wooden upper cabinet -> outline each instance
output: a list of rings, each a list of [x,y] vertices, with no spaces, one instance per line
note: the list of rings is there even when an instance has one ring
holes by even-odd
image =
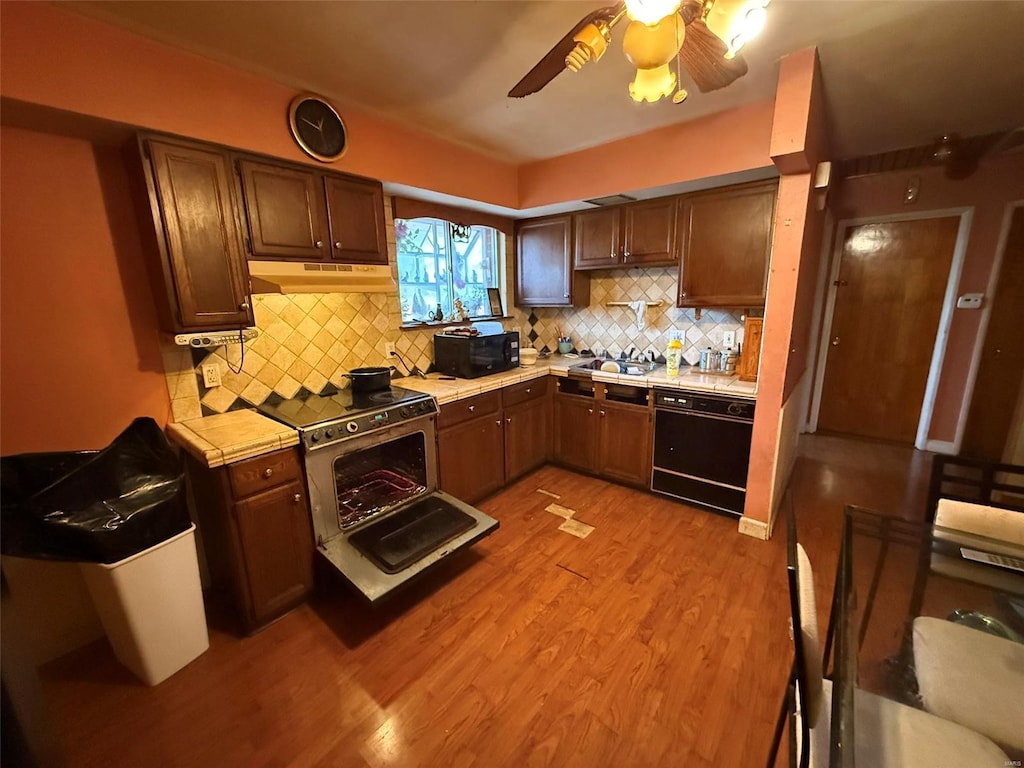
[[[677,206],[677,197],[667,197],[624,205],[621,209],[623,221],[623,246],[620,260],[624,266],[647,266],[676,264],[678,257],[676,236]]]
[[[159,281],[167,303],[160,307],[164,330],[183,332],[232,329],[254,324],[248,294],[248,276],[237,215],[229,155],[217,147],[163,137],[144,137],[139,138],[143,155],[148,160],[143,165],[160,258]]]
[[[328,233],[324,212],[323,195],[318,174],[298,168],[239,159],[238,169],[241,176],[245,210],[248,222],[250,252],[254,257],[311,260],[320,260],[328,254],[326,238]]]
[[[680,218],[682,233],[678,307],[742,307],[763,306],[765,302],[777,184],[773,181],[690,195],[680,199]]]
[[[584,273],[575,273],[572,268],[572,216],[567,214],[518,222],[516,230],[516,305],[521,306],[586,306],[589,302],[589,277]]]
[[[348,263],[365,263],[388,264],[385,228],[383,192],[382,185],[378,182],[325,175],[324,180],[330,236],[330,248],[331,258]]]
[[[573,214],[574,244],[574,269],[607,269],[620,264],[622,252],[621,231],[621,212],[619,208],[605,208]]]

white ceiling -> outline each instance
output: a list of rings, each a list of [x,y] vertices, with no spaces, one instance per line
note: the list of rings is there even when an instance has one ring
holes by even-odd
[[[551,157],[773,96],[781,56],[810,45],[818,45],[836,158],[844,158],[923,143],[944,132],[975,134],[1024,125],[1024,0],[774,0],[766,29],[745,51],[750,73],[723,91],[702,95],[694,86],[685,104],[636,105],[626,95],[632,70],[621,54],[621,28],[616,28],[607,56],[578,73],[563,72],[544,91],[522,100],[507,99],[506,93],[580,18],[603,3],[599,0],[522,1],[518,0],[381,0],[264,2],[168,0],[120,2],[103,1],[71,3],[77,10],[286,84],[326,95],[341,107],[350,106],[405,124],[500,158],[518,162]]]

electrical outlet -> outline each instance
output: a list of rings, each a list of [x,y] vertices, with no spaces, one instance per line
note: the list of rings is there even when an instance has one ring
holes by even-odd
[[[219,367],[217,363],[207,363],[202,366],[202,370],[204,385],[208,388],[218,387],[222,384],[221,379],[221,375]]]
[[[384,341],[384,356],[386,360],[395,355],[395,343],[390,341]]]
[[[735,331],[726,331],[723,335],[723,346],[727,348],[734,348],[736,340],[736,335]]]

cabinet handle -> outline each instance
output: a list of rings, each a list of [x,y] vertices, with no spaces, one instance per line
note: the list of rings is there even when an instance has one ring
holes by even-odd
[[[568,293],[564,293],[563,296],[565,298],[569,298],[570,296],[570,294]]]
[[[610,259],[614,260],[615,258],[615,251],[613,248],[612,251],[610,253]]]
[[[239,305],[239,310],[244,311],[248,311],[249,307],[250,306],[248,302],[243,300]]]
[[[628,261],[629,257],[630,257],[630,253],[628,249],[626,249],[623,254],[623,260],[624,262]]]
[[[468,411],[471,412],[475,411],[475,405],[469,405],[468,407]]]
[[[599,414],[602,418],[603,417],[607,414],[603,410],[599,412]]]
[[[589,409],[588,410],[588,414],[594,414],[592,413],[594,412],[592,408]]]
[[[531,393],[532,389],[530,388],[528,388],[524,391],[528,394]]]
[[[317,249],[322,248],[324,242],[320,240],[316,240],[314,244]]]
[[[340,241],[336,242],[334,244],[335,249],[339,249],[339,251],[342,247],[342,245]]]
[[[297,493],[295,495],[294,493],[293,501],[298,504],[301,500],[301,494]]]
[[[506,423],[511,423],[512,419],[511,417],[507,417],[505,420]]]
[[[679,295],[681,298],[685,298],[687,295],[687,293],[685,291],[681,291]]]
[[[500,427],[502,423],[501,419],[499,419],[495,421],[496,425]]]
[[[273,469],[268,467],[262,473],[264,478],[270,478],[273,474]]]

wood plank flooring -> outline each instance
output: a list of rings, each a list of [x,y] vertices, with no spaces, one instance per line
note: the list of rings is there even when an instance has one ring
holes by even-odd
[[[367,609],[340,584],[325,578],[317,598],[253,637],[241,638],[211,613],[211,650],[155,689],[142,685],[118,664],[104,641],[46,666],[42,681],[70,766],[583,766],[587,767],[764,765],[791,658],[785,574],[784,528],[768,543],[737,535],[736,521],[557,468],[544,467],[479,505],[502,522],[500,530],[379,610]],[[827,460],[816,460],[813,441],[798,463],[793,489],[801,521],[801,537],[815,562],[822,622],[827,613],[842,505],[866,486],[879,491],[860,465],[843,466],[851,450],[821,441]],[[584,540],[557,530],[562,519],[543,509],[555,500],[537,489],[553,492],[595,530]],[[893,480],[888,499],[905,499],[905,488]],[[873,468],[883,474],[892,468],[891,460]]]

